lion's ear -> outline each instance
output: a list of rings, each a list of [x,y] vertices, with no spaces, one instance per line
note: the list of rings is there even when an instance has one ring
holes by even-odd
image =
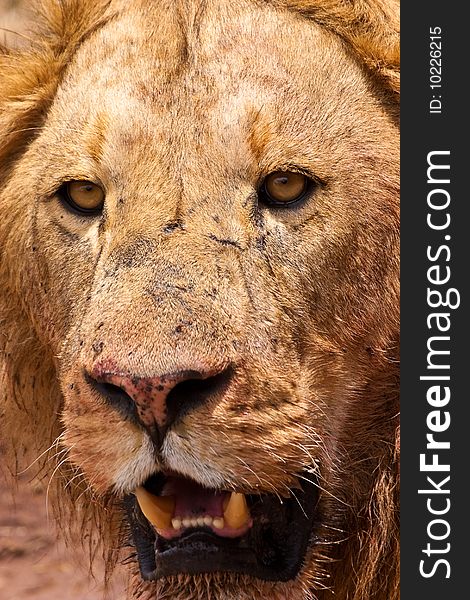
[[[400,27],[399,0],[366,0],[347,3],[353,8],[352,20],[346,24],[343,36],[362,59],[368,68],[390,88],[396,94],[400,94]]]
[[[66,66],[82,42],[109,19],[108,0],[36,0],[33,5],[33,16],[32,21],[34,29],[28,36],[28,44],[13,48],[0,47],[0,176],[2,177],[11,164],[37,134],[44,120]]]
[[[399,0],[272,0],[272,4],[297,11],[301,14],[311,18],[343,39],[378,81],[394,94],[399,95],[400,89],[400,25]]]

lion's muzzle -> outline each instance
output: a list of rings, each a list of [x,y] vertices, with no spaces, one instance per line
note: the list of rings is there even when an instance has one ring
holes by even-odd
[[[170,373],[146,377],[130,373],[113,365],[112,360],[100,361],[93,368],[91,374],[85,376],[88,383],[96,391],[114,408],[123,416],[132,420],[145,428],[150,435],[156,447],[160,448],[166,433],[173,423],[193,409],[222,393],[231,378],[232,371],[230,367],[199,367],[199,369],[183,369]]]

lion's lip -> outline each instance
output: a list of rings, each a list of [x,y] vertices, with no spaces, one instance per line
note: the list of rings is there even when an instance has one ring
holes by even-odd
[[[183,528],[175,535],[156,530],[145,517],[133,494],[124,500],[143,579],[152,580],[179,574],[197,575],[202,573],[225,572],[240,573],[271,581],[286,581],[294,578],[301,568],[308,545],[314,540],[315,525],[318,518],[316,507],[318,499],[318,488],[311,475],[302,479],[302,487],[285,500],[276,495],[266,494],[258,495],[249,493],[246,497],[250,516],[249,525],[236,532],[225,532],[206,525]],[[212,495],[210,508],[215,511],[222,511],[222,499],[226,496],[226,492],[206,490],[207,498]],[[155,492],[161,492],[165,485],[171,487],[173,482],[163,475],[158,475],[148,486]],[[198,484],[189,480],[177,482],[178,489],[194,490]],[[200,500],[206,498],[200,490]],[[180,505],[185,501],[180,497]]]

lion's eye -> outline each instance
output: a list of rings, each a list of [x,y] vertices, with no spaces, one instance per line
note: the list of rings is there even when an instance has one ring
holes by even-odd
[[[102,210],[104,202],[104,192],[101,187],[89,181],[73,181],[66,183],[63,189],[65,199],[71,207],[81,212],[89,214],[96,214]]]
[[[260,190],[260,196],[263,202],[269,205],[287,205],[298,201],[305,195],[310,181],[305,175],[296,172],[282,171],[277,171],[268,175],[265,179]]]

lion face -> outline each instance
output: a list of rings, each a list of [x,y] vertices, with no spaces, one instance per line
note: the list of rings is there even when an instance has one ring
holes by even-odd
[[[310,20],[263,3],[226,1],[203,7],[189,2],[185,12],[157,3],[116,3],[116,14],[84,40],[66,69],[42,130],[26,152],[9,183],[10,195],[28,193],[27,226],[33,241],[29,301],[37,307],[34,327],[54,355],[63,397],[61,419],[69,461],[82,472],[95,498],[114,497],[122,500],[138,556],[142,587],[172,598],[203,597],[203,589],[219,590],[220,598],[302,598],[325,585],[325,555],[359,528],[357,516],[372,496],[375,469],[389,450],[395,406],[389,374],[395,351],[398,314],[398,131],[392,112],[368,73],[339,38]]]

